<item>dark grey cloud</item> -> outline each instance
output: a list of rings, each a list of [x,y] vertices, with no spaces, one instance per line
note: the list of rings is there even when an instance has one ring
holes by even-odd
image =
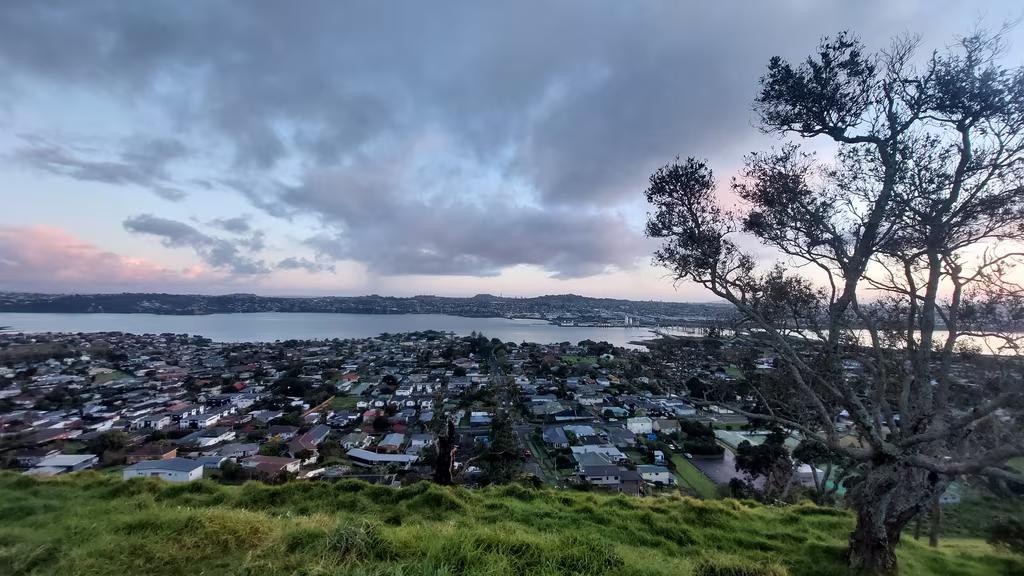
[[[80,146],[76,147],[55,143],[48,139],[36,136],[22,136],[23,145],[14,151],[15,159],[39,170],[80,180],[117,185],[133,185],[148,189],[162,198],[174,201],[181,200],[187,195],[177,185],[168,173],[169,165],[187,154],[187,149],[180,141],[172,137],[130,138],[119,145],[119,150],[112,154],[108,151]]]
[[[406,186],[396,168],[381,167],[377,173],[336,171],[317,175],[303,185],[289,189],[280,196],[280,202],[296,210],[319,216],[326,228],[335,232],[315,235],[305,241],[321,259],[356,260],[364,263],[373,271],[381,274],[474,275],[497,275],[502,268],[523,264],[540,266],[560,278],[584,277],[614,269],[632,269],[652,249],[648,242],[619,215],[576,209],[518,205],[499,194],[482,201],[451,195],[416,198]]]
[[[323,227],[310,233],[321,254],[364,261],[380,273],[492,274],[509,264],[536,264],[564,277],[586,275],[610,267],[627,267],[648,249],[618,211],[638,201],[650,171],[679,154],[736,160],[758,137],[749,107],[770,56],[800,58],[812,50],[821,36],[850,28],[877,49],[905,31],[925,33],[926,47],[942,44],[976,24],[976,7],[952,1],[895,5],[885,0],[859,2],[685,3],[666,0],[600,4],[585,1],[488,3],[410,3],[399,10],[376,3],[308,2],[300,10],[283,3],[153,1],[142,3],[99,1],[30,3],[0,13],[0,100],[32,97],[33,91],[71,88],[127,105],[156,107],[179,132],[229,157],[207,178],[166,179],[158,172],[172,168],[155,160],[173,156],[174,149],[84,159],[62,148],[28,149],[22,158],[47,170],[93,181],[140,184],[173,199],[199,181],[212,193],[234,190],[267,214],[286,219],[312,214]],[[1018,16],[1021,9],[1008,0],[988,7],[989,25]],[[424,169],[453,155],[460,158],[452,172]],[[472,182],[458,171],[468,166],[478,175]],[[406,175],[401,181],[385,178],[394,169]]]
[[[243,217],[237,216],[239,217],[221,218],[212,219],[209,223],[210,225],[231,233],[238,234],[244,234],[250,231],[251,227],[248,219]]]
[[[243,248],[255,251],[262,249],[262,236],[257,234],[242,240],[229,240],[209,235],[186,223],[148,214],[141,214],[127,219],[123,222],[124,228],[130,232],[158,237],[163,245],[170,248],[190,248],[205,262],[213,267],[224,269],[238,275],[255,275],[268,273],[270,269],[262,260],[258,260],[243,252]]]

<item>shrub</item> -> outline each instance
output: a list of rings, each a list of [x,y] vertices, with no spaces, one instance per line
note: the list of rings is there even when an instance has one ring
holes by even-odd
[[[988,541],[994,546],[1005,549],[1018,554],[1024,554],[1024,519],[1016,518],[1006,518],[997,521],[991,526]]]

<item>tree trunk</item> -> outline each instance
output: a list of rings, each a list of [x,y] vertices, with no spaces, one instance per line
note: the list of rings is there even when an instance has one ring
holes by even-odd
[[[434,481],[439,484],[444,485],[450,485],[453,483],[454,463],[454,458],[457,447],[457,437],[455,429],[454,422],[449,418],[446,423],[445,432],[437,439],[437,456],[434,473]]]
[[[898,575],[898,568],[896,554],[896,548],[899,541],[900,533],[899,529],[894,531],[886,526],[883,506],[878,509],[874,509],[858,512],[856,527],[849,540],[848,561],[851,568],[866,575],[877,576]]]
[[[857,524],[849,539],[848,564],[854,572],[872,576],[894,576],[898,574],[896,551],[902,532],[912,519],[926,509],[934,496],[946,488],[947,481],[918,469],[892,462],[869,469],[851,493],[851,504],[857,512]]]
[[[929,547],[938,547],[939,534],[941,523],[941,509],[939,501],[939,496],[937,493],[932,499],[931,506],[931,510],[929,514],[930,523],[929,538]]]

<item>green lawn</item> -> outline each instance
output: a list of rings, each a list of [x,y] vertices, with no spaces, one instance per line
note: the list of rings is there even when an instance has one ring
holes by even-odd
[[[561,357],[561,361],[569,365],[573,365],[579,363],[581,363],[585,365],[589,365],[598,363],[598,358],[594,356],[583,356],[565,355]]]
[[[961,500],[959,504],[944,506],[942,510],[941,535],[961,537],[985,535],[994,520],[1004,518],[1024,518],[1024,498],[1015,498],[993,494],[987,487],[984,481],[974,480],[961,482]]]
[[[299,481],[275,487],[250,482],[240,486],[220,486],[206,480],[179,486],[154,479],[121,480],[93,472],[42,480],[0,472],[0,565],[5,576],[68,574],[96,576],[134,574],[186,576],[200,571],[209,576],[233,574],[407,575],[583,575],[706,576],[728,574],[755,576],[839,576],[847,574],[842,555],[854,518],[844,511],[805,504],[785,507],[765,506],[737,500],[701,500],[675,495],[641,498],[566,490],[530,489],[515,485],[474,490],[446,488],[424,482],[396,490],[350,480],[336,483]],[[898,550],[902,576],[948,575],[955,576],[1024,574],[1024,558],[996,551],[979,539],[945,540],[937,551],[907,538]]]
[[[360,398],[359,396],[340,395],[336,395],[331,402],[331,410],[350,410],[355,408]]]
[[[683,483],[690,488],[702,498],[710,499],[718,497],[718,490],[717,485],[684,457],[678,454],[673,454],[671,458],[676,467],[676,473]]]
[[[114,370],[115,371],[97,374],[94,378],[94,382],[97,384],[101,384],[130,377],[131,375],[120,371]]]

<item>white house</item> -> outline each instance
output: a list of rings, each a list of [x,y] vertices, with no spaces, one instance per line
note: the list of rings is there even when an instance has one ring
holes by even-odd
[[[627,428],[636,435],[645,435],[653,433],[653,423],[650,417],[635,417],[627,419]]]
[[[203,478],[204,462],[178,457],[164,460],[153,460],[136,463],[124,469],[122,474],[124,480],[140,477],[157,477],[172,482],[189,482]]]
[[[661,484],[667,486],[672,485],[676,482],[669,469],[663,466],[647,465],[638,465],[637,471],[645,482],[656,484]]]
[[[217,413],[207,413],[195,414],[183,417],[181,421],[181,427],[194,429],[211,427],[217,423],[221,417],[221,415],[218,411]]]

